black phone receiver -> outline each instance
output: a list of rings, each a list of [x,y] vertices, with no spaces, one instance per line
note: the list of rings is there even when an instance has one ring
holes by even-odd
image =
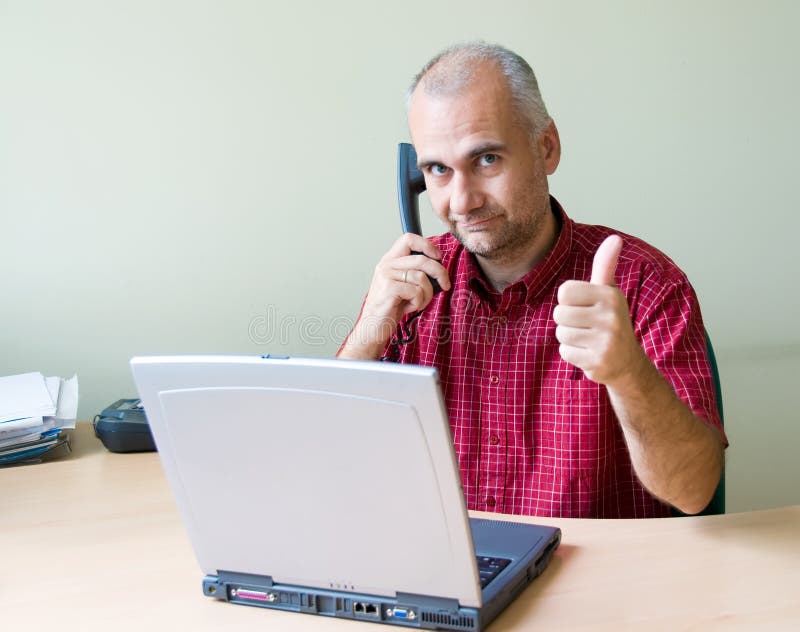
[[[413,146],[408,143],[399,143],[398,150],[397,185],[400,216],[402,229],[404,233],[422,234],[418,202],[418,196],[426,190],[426,186],[423,173],[417,166],[417,155]],[[437,280],[427,275],[433,287],[434,295],[443,290]],[[411,254],[421,254],[415,250]]]

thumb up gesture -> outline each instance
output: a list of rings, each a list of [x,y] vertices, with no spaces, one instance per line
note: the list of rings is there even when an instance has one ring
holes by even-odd
[[[556,337],[560,343],[560,354],[563,359],[581,369],[588,378],[596,382],[610,386],[633,375],[638,369],[643,353],[633,331],[626,299],[615,283],[615,273],[623,242],[617,234],[605,239],[594,256],[590,282],[572,280],[564,282],[558,290],[558,304],[554,309],[553,315],[556,325]]]

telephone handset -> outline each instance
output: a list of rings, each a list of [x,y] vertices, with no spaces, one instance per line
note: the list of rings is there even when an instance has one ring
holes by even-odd
[[[408,143],[398,143],[398,165],[397,169],[399,209],[402,229],[404,233],[408,232],[420,235],[422,234],[418,202],[418,197],[426,188],[424,176],[417,166],[417,156],[414,147]],[[427,275],[433,287],[434,295],[442,290],[437,280]],[[411,254],[422,254],[413,250]]]

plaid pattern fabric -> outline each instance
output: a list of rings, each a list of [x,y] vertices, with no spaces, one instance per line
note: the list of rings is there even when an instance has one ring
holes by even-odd
[[[410,327],[411,341],[398,346],[404,322],[384,352],[396,361],[437,367],[440,376],[467,502],[469,509],[539,516],[636,518],[670,516],[670,508],[650,495],[636,478],[622,433],[604,387],[593,382],[560,357],[552,314],[560,284],[569,279],[589,280],[594,255],[601,242],[615,230],[572,222],[553,198],[552,205],[562,227],[555,247],[535,269],[500,293],[490,288],[473,257],[450,234],[432,238],[443,254],[442,262],[449,273],[454,289],[439,294]],[[640,240],[620,233],[625,242],[616,271],[616,283],[627,298],[636,334],[648,356],[695,414],[721,430],[699,305],[687,278],[667,256]]]

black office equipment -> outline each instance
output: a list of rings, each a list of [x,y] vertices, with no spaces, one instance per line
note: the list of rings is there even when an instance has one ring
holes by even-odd
[[[96,435],[108,450],[119,453],[151,451],[155,452],[156,448],[141,401],[137,399],[121,399],[107,407],[95,417],[93,424]]]

